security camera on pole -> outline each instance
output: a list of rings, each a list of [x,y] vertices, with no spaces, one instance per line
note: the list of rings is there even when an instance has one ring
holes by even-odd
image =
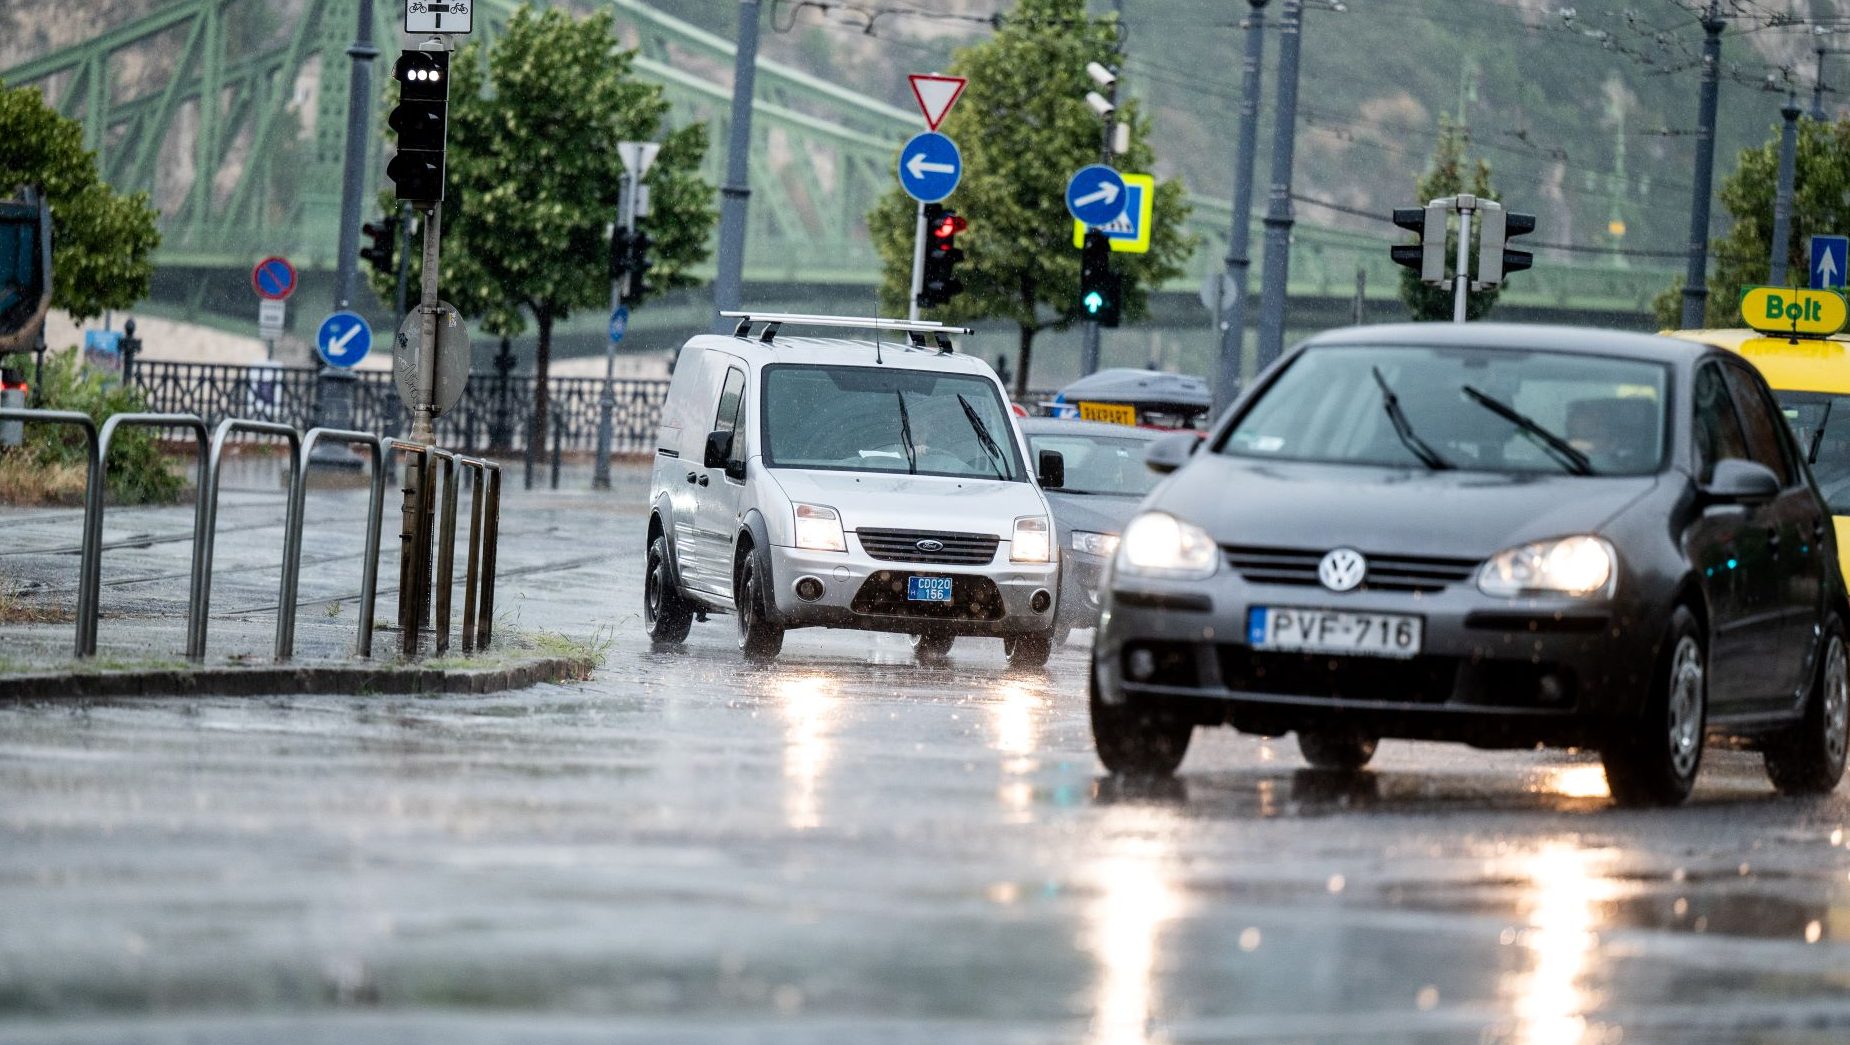
[[[623,142],[617,147],[625,172],[619,191],[618,216],[612,228],[609,269],[611,285],[611,313],[608,331],[605,378],[599,402],[600,410],[593,488],[611,488],[610,459],[613,436],[614,374],[617,345],[626,333],[630,312],[625,297],[639,299],[646,286],[642,281],[651,263],[647,255],[651,240],[637,229],[637,220],[649,214],[649,194],[645,179],[661,146],[655,142]]]
[[[1500,203],[1468,194],[1431,200],[1424,208],[1395,208],[1392,219],[1397,226],[1420,234],[1419,244],[1392,246],[1390,255],[1395,263],[1419,271],[1421,281],[1432,286],[1452,286],[1454,293],[1454,322],[1465,323],[1469,290],[1486,290],[1501,284],[1508,274],[1530,268],[1534,258],[1530,252],[1506,248],[1508,239],[1535,231],[1536,220],[1533,215],[1506,211]],[[1454,273],[1447,278],[1445,264],[1448,217],[1452,212],[1460,215]],[[1475,280],[1469,272],[1473,217],[1478,216],[1478,260]]]

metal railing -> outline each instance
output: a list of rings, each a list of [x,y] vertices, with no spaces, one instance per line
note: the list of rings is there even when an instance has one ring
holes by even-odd
[[[399,618],[402,651],[407,657],[416,655],[425,621],[432,616],[434,595],[433,652],[441,654],[449,648],[455,578],[454,558],[460,471],[473,471],[469,540],[466,556],[462,641],[465,653],[486,649],[492,640],[501,468],[495,462],[412,441],[390,439],[389,450],[405,455],[406,515],[400,536],[405,548],[401,558]],[[437,528],[435,575],[432,579],[432,527]],[[433,464],[441,464],[441,478],[433,482]]]

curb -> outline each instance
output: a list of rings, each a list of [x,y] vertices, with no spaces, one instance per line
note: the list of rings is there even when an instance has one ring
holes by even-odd
[[[47,672],[0,676],[0,702],[129,697],[180,696],[252,697],[333,693],[393,695],[481,694],[587,678],[596,666],[589,658],[551,657],[501,667],[478,669],[435,669],[408,665],[401,667],[367,665],[283,666],[186,668],[145,671]]]

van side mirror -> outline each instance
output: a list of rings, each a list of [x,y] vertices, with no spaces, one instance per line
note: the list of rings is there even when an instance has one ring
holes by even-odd
[[[720,468],[726,466],[731,450],[733,433],[725,430],[717,430],[709,433],[705,444],[703,466],[709,468]]]
[[[1150,470],[1159,474],[1169,474],[1177,470],[1195,453],[1202,441],[1200,436],[1193,432],[1179,432],[1154,440],[1145,451],[1144,463]]]
[[[1725,459],[1716,463],[1710,481],[1702,487],[1704,495],[1713,502],[1737,504],[1760,504],[1774,499],[1781,490],[1779,479],[1768,467],[1756,462],[1737,459]]]
[[[1059,489],[1065,485],[1065,471],[1063,455],[1059,451],[1041,450],[1038,454],[1038,476],[1040,485],[1045,489]]]

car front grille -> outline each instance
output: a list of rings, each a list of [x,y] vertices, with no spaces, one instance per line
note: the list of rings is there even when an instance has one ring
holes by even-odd
[[[1470,578],[1478,567],[1479,559],[1398,555],[1364,554],[1368,564],[1360,590],[1431,593]],[[1229,566],[1247,580],[1256,583],[1292,585],[1320,585],[1317,567],[1328,550],[1309,550],[1226,545],[1223,550]]]
[[[968,565],[982,565],[992,562],[999,545],[999,537],[985,534],[864,528],[857,532],[863,548],[870,557],[884,561]],[[920,542],[935,542],[943,547],[929,550],[919,548]]]

